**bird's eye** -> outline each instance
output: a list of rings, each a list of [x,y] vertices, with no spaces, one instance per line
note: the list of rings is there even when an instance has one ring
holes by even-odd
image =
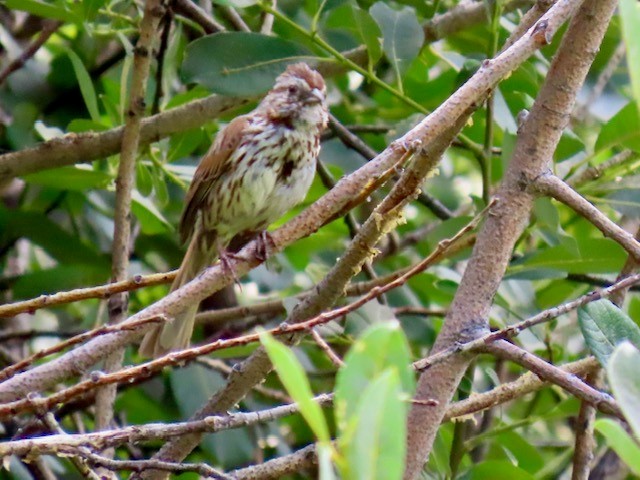
[[[298,93],[298,87],[294,85],[292,85],[288,87],[288,90],[289,94],[293,94],[291,95]]]

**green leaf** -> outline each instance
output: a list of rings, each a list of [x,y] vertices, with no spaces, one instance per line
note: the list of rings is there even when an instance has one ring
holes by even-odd
[[[96,16],[98,15],[99,9],[104,7],[106,3],[106,0],[84,0],[81,4],[83,14],[85,21],[87,20],[91,21],[95,20]]]
[[[108,278],[110,271],[104,258],[99,257],[94,263],[68,263],[50,268],[28,272],[21,275],[12,286],[12,290],[16,299],[23,299],[32,298],[44,294],[49,294],[102,283]]]
[[[339,430],[343,431],[355,414],[362,393],[376,376],[387,369],[392,368],[398,372],[403,391],[409,396],[413,393],[415,386],[414,372],[410,366],[411,356],[407,341],[397,321],[393,321],[374,325],[367,330],[359,340],[355,342],[344,359],[345,364],[338,372],[336,380],[334,407]]]
[[[527,276],[533,271],[550,270],[571,273],[609,273],[619,271],[626,260],[628,254],[614,241],[607,238],[579,238],[575,238],[577,250],[567,242],[541,250],[514,263],[509,269],[509,278],[532,278]]]
[[[108,127],[102,123],[98,123],[88,119],[82,118],[71,120],[67,126],[67,132],[73,132],[77,133],[88,132],[98,132],[108,130]]]
[[[291,350],[284,345],[278,342],[267,332],[262,332],[260,336],[261,342],[265,348],[286,390],[298,405],[300,412],[318,439],[322,442],[330,442],[329,429],[321,408],[313,399],[313,394],[307,377],[303,368]]]
[[[166,206],[168,204],[169,198],[165,174],[161,166],[155,165],[152,173],[151,177],[153,184],[153,188],[157,202],[162,206]]]
[[[104,189],[110,184],[112,180],[111,176],[104,172],[93,170],[92,168],[82,165],[64,167],[48,170],[44,170],[31,174],[25,175],[24,178],[28,183],[41,185],[63,190],[72,190],[84,192],[94,189]]]
[[[342,469],[343,478],[367,480],[388,480],[401,479],[404,470],[407,403],[406,398],[403,394],[397,369],[390,368],[379,375],[361,392],[356,411],[345,434],[340,437],[339,444],[346,462]]]
[[[68,233],[42,213],[19,210],[9,210],[0,207],[0,245],[5,245],[15,238],[25,237],[43,248],[51,257],[62,263],[76,264],[83,263],[109,265],[106,260],[94,246],[81,242],[76,235]]]
[[[142,162],[138,161],[136,164],[136,185],[137,189],[143,197],[148,197],[152,193],[153,189],[153,182],[151,173],[149,167]]]
[[[608,446],[612,448],[617,454],[633,472],[636,475],[640,475],[640,448],[637,444],[618,422],[608,419],[597,419],[594,425],[595,430],[604,436]]]
[[[256,4],[259,0],[213,0],[213,3],[221,5],[230,6],[237,8],[245,8]]]
[[[469,479],[474,480],[534,480],[535,477],[515,465],[509,461],[493,460],[489,460],[473,466],[469,473]]]
[[[622,33],[626,46],[627,66],[631,80],[632,91],[637,105],[640,105],[640,4],[635,0],[620,0],[619,5],[619,10],[622,28]]]
[[[607,373],[613,393],[633,431],[637,439],[640,439],[640,371],[637,369],[640,364],[640,353],[637,348],[637,344],[633,344],[629,342],[624,342],[617,347],[610,359],[607,369]],[[637,454],[636,459],[640,460]]]
[[[163,233],[174,230],[172,226],[158,210],[151,200],[142,196],[139,191],[134,191],[132,195],[132,212],[140,222],[142,232],[149,235]]]
[[[621,189],[613,192],[607,196],[607,203],[618,212],[628,217],[636,219],[640,217],[640,189]]]
[[[635,345],[640,346],[640,328],[623,312],[611,302],[603,299],[586,305],[578,310],[578,321],[588,347],[602,365],[606,365],[610,357],[617,345],[626,340],[630,341]]]
[[[595,145],[595,151],[597,152],[607,148],[618,147],[625,147],[640,153],[640,115],[638,105],[634,102],[630,102],[611,118],[602,128]]]
[[[78,20],[73,13],[68,11],[64,6],[64,2],[42,2],[35,0],[5,0],[5,6],[10,9],[25,11],[34,15],[45,18],[49,18],[66,22],[74,23]]]
[[[414,58],[418,56],[424,41],[424,33],[413,9],[406,7],[400,10],[394,10],[381,1],[371,7],[369,11],[374,20],[378,23],[383,35],[383,49],[387,57],[393,66],[399,79]]]
[[[367,47],[367,51],[369,58],[370,68],[381,58],[382,54],[380,39],[382,33],[378,25],[373,18],[367,11],[363,10],[352,4],[345,4],[331,11],[326,20],[325,26],[331,28],[344,28],[351,32]]]
[[[226,32],[202,37],[189,44],[186,49],[186,56],[182,66],[184,81],[200,83],[217,93],[233,96],[256,96],[268,90],[273,84],[276,77],[285,70],[286,65],[311,57],[308,51],[289,41],[276,37],[253,33],[241,32]]]
[[[96,93],[90,76],[81,59],[73,50],[68,50],[67,53],[72,63],[85,104],[92,120],[97,123],[100,123],[100,117]]]

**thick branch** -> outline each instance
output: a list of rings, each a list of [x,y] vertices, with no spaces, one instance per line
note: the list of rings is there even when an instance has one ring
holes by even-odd
[[[433,351],[438,352],[461,342],[467,342],[487,331],[489,310],[510,259],[514,245],[526,226],[534,197],[525,191],[526,185],[545,171],[569,118],[575,99],[602,39],[616,4],[614,0],[587,0],[582,6],[569,27],[551,66],[545,83],[521,130],[513,157],[497,195],[500,202],[492,212],[478,236],[474,250]],[[434,367],[420,376],[416,399],[435,399],[436,406],[414,405],[411,410],[408,423],[408,452],[405,479],[413,479],[417,477],[429,455],[438,426],[468,364],[468,357],[454,356],[448,361]],[[557,12],[562,11],[568,17],[581,2],[565,2],[561,0],[555,4],[523,38],[548,38],[545,26],[556,19]]]
[[[156,32],[165,9],[161,0],[146,0],[144,13],[140,26],[140,36],[134,50],[134,61],[126,119],[124,128],[118,172],[116,180],[116,193],[114,213],[114,236],[112,244],[112,282],[124,281],[128,277],[131,237],[131,211],[132,193],[134,189],[136,160],[140,141],[141,121],[145,113],[145,99],[147,83],[155,41]],[[96,396],[96,429],[107,429],[113,418],[113,405],[117,391],[115,385],[100,389]],[[124,292],[113,296],[108,301],[109,320],[110,324],[117,324],[126,318],[128,303],[128,294]],[[121,368],[124,350],[120,349],[113,352],[105,359],[104,370],[108,372],[115,371]],[[109,451],[104,454],[110,456]]]

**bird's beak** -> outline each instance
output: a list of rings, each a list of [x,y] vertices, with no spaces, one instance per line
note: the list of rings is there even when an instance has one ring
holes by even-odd
[[[308,97],[306,98],[305,103],[310,104],[319,104],[323,102],[324,100],[324,95],[319,89],[315,88],[313,89],[312,89]]]

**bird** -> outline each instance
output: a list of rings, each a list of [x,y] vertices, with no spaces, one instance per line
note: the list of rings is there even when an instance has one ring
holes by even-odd
[[[254,235],[265,231],[267,227],[305,198],[313,180],[320,148],[320,136],[329,121],[324,77],[305,63],[289,64],[275,80],[275,84],[253,111],[235,118],[224,129],[220,130],[210,148],[197,167],[187,193],[178,231],[182,242],[189,244],[171,288],[173,292],[190,281],[218,258],[224,266],[229,266],[227,248],[232,239],[237,235]],[[171,351],[187,348],[193,331],[198,305],[192,305],[171,320],[156,326],[144,335],[139,351],[142,357],[159,357]]]

